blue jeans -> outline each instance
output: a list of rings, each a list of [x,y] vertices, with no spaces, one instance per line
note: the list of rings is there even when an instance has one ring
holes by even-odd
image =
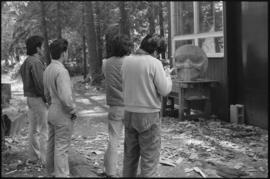
[[[108,129],[109,137],[108,146],[104,156],[104,160],[105,172],[108,175],[116,177],[117,173],[118,151],[119,141],[123,131],[123,126],[124,108],[120,106],[110,106],[109,112],[108,115]]]
[[[140,157],[141,157],[140,165],[141,171],[140,177],[158,177],[158,167],[160,154],[161,142],[161,138],[160,131],[161,121],[159,112],[151,113],[141,113],[127,112],[126,110],[124,120],[125,129],[124,152],[123,173],[123,177],[136,177],[138,165]]]

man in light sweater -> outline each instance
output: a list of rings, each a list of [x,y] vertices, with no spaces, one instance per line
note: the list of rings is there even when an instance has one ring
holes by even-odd
[[[134,55],[130,55],[124,59],[122,69],[123,86],[125,110],[124,124],[125,128],[124,155],[123,177],[136,177],[139,160],[141,156],[141,177],[158,177],[158,167],[160,154],[161,142],[160,130],[161,122],[160,116],[161,104],[161,97],[169,94],[172,87],[172,83],[170,75],[171,69],[164,70],[161,62],[156,58],[160,48],[160,44],[164,44],[159,36],[155,35],[147,35],[141,43],[140,47]]]
[[[73,131],[74,120],[76,119],[76,113],[75,104],[73,100],[72,89],[72,84],[70,78],[69,73],[63,64],[68,58],[68,41],[64,39],[57,39],[50,44],[50,52],[52,59],[51,64],[45,69],[43,78],[44,84],[44,90],[45,96],[51,105],[50,104],[48,115],[48,122],[49,132],[48,137],[47,160],[47,166],[48,174],[52,177],[69,177],[70,175],[69,165],[68,158],[68,152],[70,147],[72,131]]]

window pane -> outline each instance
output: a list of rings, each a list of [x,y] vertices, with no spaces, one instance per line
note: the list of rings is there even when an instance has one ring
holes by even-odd
[[[223,31],[223,2],[221,1],[217,2],[214,3],[215,9],[215,31]]]
[[[181,40],[175,41],[175,52],[177,49],[178,48],[183,45],[192,44],[194,45],[195,43],[194,39],[192,40]]]
[[[189,2],[175,2],[175,9],[174,7],[175,13],[175,31],[176,35],[194,34],[194,21],[193,6],[193,2],[191,1],[187,1]]]
[[[207,38],[199,39],[199,47],[201,47],[204,51],[205,53],[209,54],[220,53],[224,53],[224,38],[222,37],[209,37],[211,38]]]
[[[199,31],[200,33],[209,32],[222,31],[223,29],[223,22],[222,18],[223,6],[222,1],[215,2],[211,2],[207,1],[209,2],[199,2]]]

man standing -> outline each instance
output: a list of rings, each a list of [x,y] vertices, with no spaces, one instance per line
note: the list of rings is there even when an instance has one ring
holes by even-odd
[[[46,102],[44,94],[43,77],[43,73],[45,69],[45,66],[41,60],[43,53],[44,48],[43,44],[44,40],[41,36],[33,36],[28,38],[26,42],[27,55],[28,55],[27,59],[25,60],[20,69],[20,73],[22,77],[24,94],[27,98],[27,102],[29,109],[28,117],[30,122],[29,137],[29,158],[30,162],[36,163],[39,158],[43,165],[45,164],[46,158],[47,131],[47,105],[44,103]]]
[[[67,40],[63,39],[59,39],[52,42],[50,46],[50,51],[52,59],[51,63],[46,69],[44,73],[44,85],[45,95],[48,100],[50,104],[48,116],[48,121],[49,131],[48,138],[47,161],[47,168],[49,175],[57,177],[67,177],[70,175],[68,159],[68,152],[71,140],[72,131],[73,127],[73,121],[76,117],[75,110],[75,105],[73,101],[72,94],[72,89],[70,77],[68,72],[66,68],[64,67],[63,62],[68,59],[68,49],[67,51],[68,44]]]
[[[106,176],[111,177],[117,177],[118,146],[120,137],[123,131],[124,106],[122,86],[122,78],[121,69],[123,61],[126,55],[130,55],[132,44],[127,36],[123,35],[115,35],[111,41],[107,41],[107,48],[109,45],[109,58],[104,60],[103,63],[102,69],[105,76],[106,84],[106,103],[110,106],[108,116],[108,129],[109,137],[108,146],[104,156],[104,160],[105,172]]]
[[[141,43],[140,48],[136,53],[125,58],[122,68],[125,114],[124,121],[125,129],[123,177],[136,177],[139,159],[140,157],[141,167],[141,177],[158,177],[158,168],[161,144],[160,128],[161,122],[160,116],[161,104],[161,96],[165,96],[168,95],[172,87],[172,83],[170,75],[171,70],[164,70],[161,62],[156,58],[160,49],[161,39],[156,35],[147,35]]]

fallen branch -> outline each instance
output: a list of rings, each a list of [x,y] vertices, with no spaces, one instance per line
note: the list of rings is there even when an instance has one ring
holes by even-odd
[[[206,174],[203,173],[200,168],[196,167],[193,168],[194,170],[195,171],[201,175],[204,177],[202,178],[207,178]]]
[[[6,175],[12,174],[13,173],[17,171],[17,169],[6,173]]]

